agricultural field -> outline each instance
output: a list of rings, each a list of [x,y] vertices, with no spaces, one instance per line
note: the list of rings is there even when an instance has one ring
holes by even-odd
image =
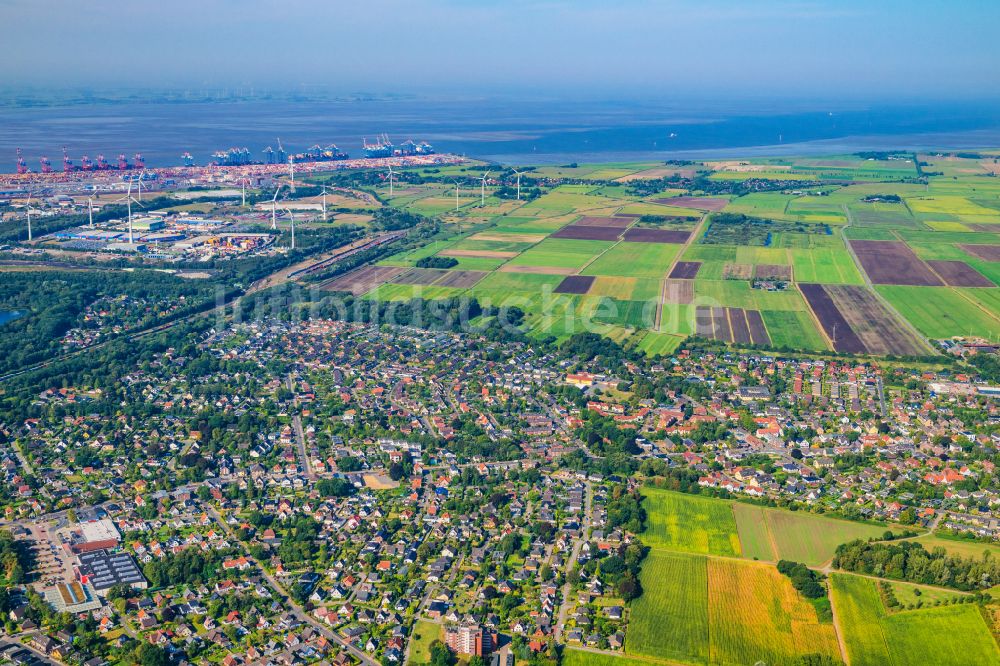
[[[642,567],[641,580],[644,594],[634,602],[625,645],[628,656],[696,664],[750,664],[761,660],[770,664],[797,664],[804,654],[823,654],[839,662],[840,654],[832,623],[820,621],[814,607],[793,589],[789,581],[769,565],[654,550]]]
[[[853,540],[880,537],[888,530],[898,530],[895,528],[837,519],[805,512],[795,512],[752,505],[737,502],[732,504],[744,557],[769,561],[784,559],[801,562],[809,566],[820,566],[832,559],[836,546]]]
[[[530,168],[531,176],[578,181],[546,184],[537,198],[521,201],[499,198],[495,184],[487,184],[485,206],[479,206],[478,187],[462,188],[456,210],[453,187],[442,182],[398,185],[391,198],[384,182],[374,190],[395,206],[441,220],[441,230],[425,245],[379,260],[380,268],[410,269],[427,257],[448,257],[458,262],[448,270],[466,273],[452,277],[428,273],[360,272],[327,285],[371,298],[402,299],[418,285],[424,298],[441,298],[458,294],[517,304],[526,311],[526,333],[537,337],[552,333],[561,339],[584,329],[583,318],[606,306],[596,317],[600,331],[647,353],[670,353],[688,335],[701,334],[730,344],[817,351],[831,350],[868,356],[928,354],[939,348],[934,341],[958,335],[1000,339],[1000,187],[981,161],[952,157],[926,156],[946,174],[918,182],[911,154],[882,160],[842,155],[827,157],[721,160],[681,166],[646,163],[587,164]],[[742,194],[723,189],[747,179],[792,181],[796,186]],[[675,175],[688,179],[701,172],[717,185],[700,190],[649,180]],[[761,334],[757,339],[743,330],[750,317],[760,318]],[[469,178],[478,172],[455,166],[440,175]],[[542,293],[547,290],[565,291],[554,311]],[[643,300],[661,303],[654,316],[641,316]],[[697,308],[709,314],[699,330]],[[758,282],[769,277],[783,282],[776,287]]]
[[[931,663],[943,665],[987,664],[1000,662],[1000,650],[978,608],[970,604],[943,606],[904,611],[888,612],[873,581],[852,575],[834,573],[831,577],[831,595],[851,666],[901,666],[917,663]]]
[[[736,556],[741,554],[740,542],[732,508],[728,502],[653,488],[643,488],[644,504],[648,517],[648,526],[643,535],[643,542],[652,548],[694,553]]]

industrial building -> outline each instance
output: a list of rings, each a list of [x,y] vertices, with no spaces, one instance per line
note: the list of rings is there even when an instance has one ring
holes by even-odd
[[[133,558],[128,554],[123,552],[115,553],[108,550],[98,550],[90,552],[83,553],[78,556],[79,563],[78,574],[81,582],[92,586],[96,593],[103,596],[111,588],[117,585],[126,585],[136,589],[146,589],[148,584]]]
[[[120,539],[120,535],[112,520],[107,519],[82,522],[78,528],[69,533],[69,546],[72,552],[78,554],[104,549],[117,547]]]

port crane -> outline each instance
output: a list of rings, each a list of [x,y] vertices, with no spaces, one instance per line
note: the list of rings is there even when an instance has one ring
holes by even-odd
[[[22,154],[22,150],[19,146],[16,150],[17,158],[17,174],[25,174],[29,172],[27,165]]]

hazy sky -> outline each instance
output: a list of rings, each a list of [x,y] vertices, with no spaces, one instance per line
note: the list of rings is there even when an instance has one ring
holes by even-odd
[[[0,0],[0,83],[69,86],[114,86],[225,87],[317,84],[338,92],[412,90],[467,91],[471,93],[525,91],[575,92],[581,95],[700,93],[795,97],[996,96],[1000,91],[1000,3],[995,0],[539,0],[31,0]]]

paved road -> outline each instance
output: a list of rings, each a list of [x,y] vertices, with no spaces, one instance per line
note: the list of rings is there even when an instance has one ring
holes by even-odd
[[[587,540],[588,531],[592,520],[592,509],[593,489],[590,481],[586,481],[585,503],[583,519],[581,523],[581,536],[574,541],[570,557],[566,565],[566,572],[571,571],[578,560],[583,543]],[[561,642],[563,629],[565,625],[569,607],[569,597],[571,590],[571,583],[567,580],[563,587],[561,594],[561,601],[558,616],[554,629],[554,637],[557,642]]]
[[[278,597],[284,597],[284,602],[295,616],[301,621],[309,624],[330,641],[335,642],[366,666],[381,666],[365,652],[357,648],[346,641],[339,635],[329,629],[325,624],[321,623],[303,609],[285,590],[279,581],[251,556],[247,553],[246,558],[257,567],[263,577],[270,585]],[[231,528],[213,506],[207,505],[210,514],[234,542],[238,541]]]
[[[292,419],[292,424],[295,435],[297,452],[301,466],[307,478],[311,481],[316,480],[316,475],[313,471],[306,447],[306,443],[301,418],[299,414],[300,405],[297,395],[293,399],[293,408],[295,412]],[[287,389],[294,394],[294,381],[290,372],[286,377],[286,381]]]

